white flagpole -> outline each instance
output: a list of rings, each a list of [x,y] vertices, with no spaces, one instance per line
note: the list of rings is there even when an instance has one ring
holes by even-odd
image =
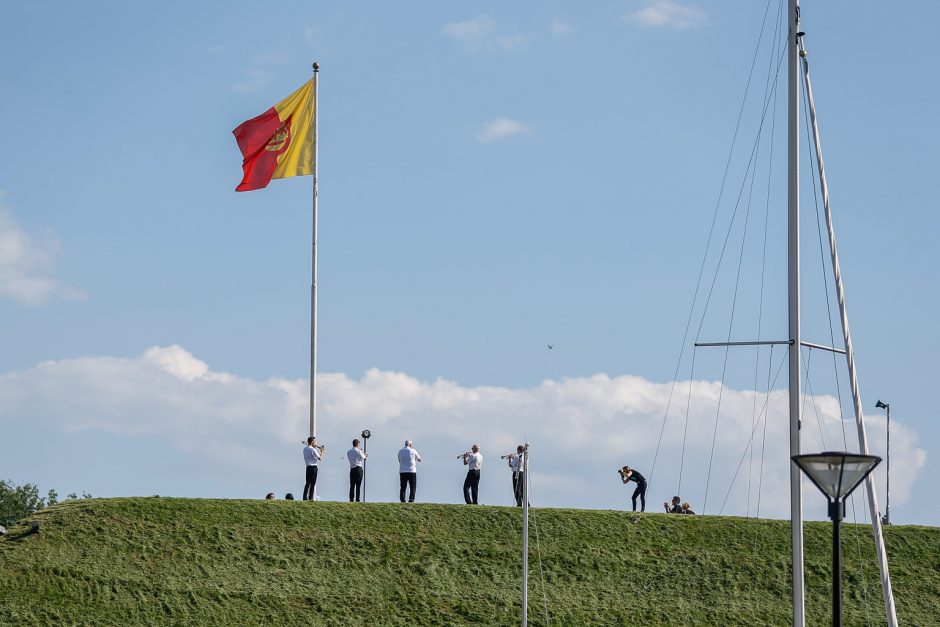
[[[318,112],[319,108],[318,91],[318,76],[320,64],[315,61],[312,66],[313,71],[314,131],[312,224],[312,269],[311,302],[310,367],[310,393],[309,406],[310,436],[316,436],[316,382],[317,360],[316,346],[317,328],[317,249],[318,227]]]

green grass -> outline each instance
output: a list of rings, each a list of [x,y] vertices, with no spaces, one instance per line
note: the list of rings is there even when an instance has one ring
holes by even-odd
[[[153,498],[72,500],[33,515],[42,525],[36,534],[16,525],[0,541],[0,624],[384,625],[391,624],[515,624],[520,614],[521,512],[513,508],[417,504],[363,504]],[[736,518],[549,509],[535,511],[549,616],[553,625],[610,624],[780,625],[789,624],[789,527],[787,522]],[[899,620],[902,625],[940,625],[940,528],[890,527],[886,532]],[[844,529],[844,613],[846,625],[883,624],[883,612],[870,528],[860,528],[861,562],[853,525]],[[808,624],[828,624],[830,612],[831,529],[828,523],[806,524],[806,575]],[[539,557],[533,524],[530,559],[530,621],[545,624]]]

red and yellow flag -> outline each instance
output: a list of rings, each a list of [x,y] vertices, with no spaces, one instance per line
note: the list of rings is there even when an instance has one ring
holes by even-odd
[[[239,125],[233,132],[242,155],[244,176],[236,191],[248,191],[265,188],[271,179],[314,174],[315,130],[314,118],[315,112],[314,84],[312,79],[266,112]]]

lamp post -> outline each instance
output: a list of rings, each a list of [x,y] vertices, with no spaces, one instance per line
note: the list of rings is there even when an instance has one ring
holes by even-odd
[[[792,460],[828,498],[828,514],[833,523],[833,582],[832,586],[833,596],[832,626],[841,627],[841,543],[840,528],[844,513],[846,498],[871,472],[881,462],[881,457],[843,452],[825,452],[816,454],[794,455]]]
[[[362,497],[362,502],[366,502],[366,484],[365,480],[366,476],[366,471],[367,459],[363,459],[363,474]],[[367,457],[367,444],[368,440],[371,436],[370,430],[366,429],[361,432],[361,436],[363,440],[363,452]]]
[[[876,408],[885,409],[887,418],[886,447],[886,471],[887,475],[886,492],[886,505],[885,514],[882,519],[883,524],[890,525],[890,437],[890,404],[878,400],[876,404]]]

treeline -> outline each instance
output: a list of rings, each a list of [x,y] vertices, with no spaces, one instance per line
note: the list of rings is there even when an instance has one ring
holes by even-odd
[[[38,510],[54,505],[60,501],[58,494],[54,489],[49,490],[45,496],[41,496],[38,485],[27,483],[19,485],[7,480],[0,480],[0,526],[7,526],[28,516]],[[69,493],[64,500],[76,499],[80,496],[75,493]],[[92,498],[91,494],[83,492],[80,498]]]

